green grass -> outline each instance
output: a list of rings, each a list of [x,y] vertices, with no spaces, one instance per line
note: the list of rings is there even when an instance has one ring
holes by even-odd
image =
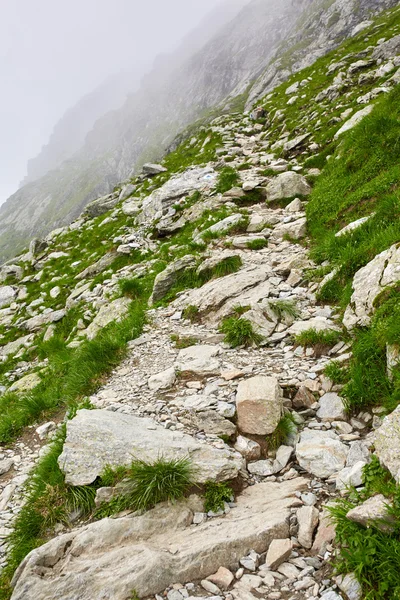
[[[363,598],[370,600],[385,600],[389,598],[396,599],[400,597],[400,587],[398,574],[400,567],[400,543],[399,539],[400,525],[400,488],[395,482],[389,472],[380,465],[377,457],[373,456],[370,464],[365,466],[363,472],[363,480],[364,486],[360,492],[352,491],[348,499],[341,500],[329,510],[336,525],[336,538],[339,545],[339,552],[335,562],[335,566],[338,572],[343,574],[354,572],[363,589]],[[391,521],[389,530],[383,532],[380,527],[382,523],[371,524],[367,529],[347,519],[346,515],[348,511],[368,498],[377,494],[383,494],[391,505],[388,511]]]
[[[195,471],[189,458],[175,459],[166,459],[161,456],[153,462],[148,462],[141,460],[134,460],[130,466],[125,469],[124,477],[120,481],[123,491],[114,497],[111,501],[100,506],[94,514],[97,519],[112,515],[125,510],[144,511],[154,507],[158,503],[167,501],[172,502],[180,500],[194,483]],[[105,475],[109,481],[112,471]]]
[[[330,379],[334,384],[343,384],[347,382],[349,378],[349,370],[341,365],[336,361],[332,361],[326,365],[324,371],[324,375]]]
[[[278,300],[274,301],[269,301],[269,305],[280,321],[286,317],[289,317],[295,319],[300,316],[300,312],[296,305],[295,301],[291,300]]]
[[[210,481],[205,484],[204,498],[205,498],[204,510],[207,512],[212,512],[216,513],[223,509],[224,509],[225,502],[231,502],[234,496],[233,491],[229,484],[225,483],[218,483]]]
[[[16,437],[24,427],[61,406],[66,407],[71,406],[81,398],[90,394],[96,390],[103,379],[122,359],[128,341],[140,335],[145,321],[145,302],[133,303],[128,317],[119,323],[114,323],[104,329],[91,341],[87,340],[83,342],[81,346],[75,349],[68,348],[61,338],[54,338],[50,343],[53,352],[49,354],[48,366],[41,383],[29,393],[24,395],[6,394],[0,397],[0,441],[6,444]]]
[[[240,317],[229,317],[224,319],[220,326],[220,332],[226,335],[224,341],[232,347],[260,345],[262,337],[254,331],[253,326],[250,321]]]
[[[342,333],[334,330],[326,331],[318,331],[315,329],[311,328],[294,336],[294,341],[296,345],[323,351],[333,347],[342,339],[343,335]]]
[[[219,175],[216,187],[216,191],[222,194],[237,186],[240,180],[239,176],[237,172],[234,168],[230,167],[224,167],[221,171]]]
[[[197,338],[189,337],[183,338],[176,334],[172,334],[170,338],[173,343],[174,343],[176,348],[181,349],[187,348],[197,344],[198,342]]]
[[[242,259],[238,256],[231,256],[224,259],[212,268],[201,271],[200,277],[204,283],[214,278],[218,278],[223,277],[236,272],[241,268],[242,264]]]
[[[193,305],[188,305],[188,306],[184,308],[182,315],[184,319],[187,319],[193,323],[198,322],[199,322],[200,318],[199,313],[199,309],[197,306]]]
[[[258,239],[252,240],[248,242],[247,243],[247,248],[251,250],[260,250],[268,246],[268,240],[259,238]]]
[[[134,299],[138,299],[142,297],[144,293],[143,286],[139,279],[135,278],[129,279],[125,278],[120,280],[119,280],[118,284],[121,294],[130,298]]]
[[[268,435],[267,438],[268,449],[275,451],[282,445],[286,443],[292,434],[296,433],[297,429],[295,422],[291,413],[286,413],[280,420],[274,432]]]

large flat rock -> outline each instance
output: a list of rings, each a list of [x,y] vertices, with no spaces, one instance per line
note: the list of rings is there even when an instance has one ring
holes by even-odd
[[[126,517],[118,519],[106,519],[58,537],[30,553],[17,570],[13,583],[15,587],[11,600],[119,600],[127,600],[135,589],[139,597],[157,594],[178,581],[183,584],[210,576],[220,566],[233,569],[238,568],[238,561],[252,549],[259,553],[266,552],[274,539],[285,539],[289,537],[289,525],[290,507],[297,503],[296,493],[306,489],[308,482],[300,477],[292,480],[279,483],[263,483],[247,488],[237,499],[237,506],[224,517],[213,519],[199,526],[190,525],[193,514],[186,503],[180,503],[170,506],[160,505],[148,513],[138,517]]]
[[[382,424],[375,432],[375,439],[374,443],[375,447],[375,451],[382,465],[388,469],[398,484],[400,481],[400,406],[384,418]]]
[[[264,265],[262,266],[250,266],[227,276],[212,280],[201,287],[190,292],[185,300],[185,306],[193,305],[197,306],[200,314],[205,315],[212,322],[219,322],[220,319],[230,313],[235,306],[253,306],[262,299],[267,298],[269,294],[271,286],[267,279],[274,274],[269,266]]]
[[[243,460],[240,454],[232,450],[226,445],[220,448],[196,440],[190,436],[181,432],[167,430],[151,419],[103,410],[83,410],[79,410],[75,418],[68,422],[66,439],[63,450],[58,460],[61,469],[65,474],[67,483],[75,486],[91,484],[104,470],[105,466],[129,465],[133,459],[153,461],[162,456],[168,459],[189,457],[196,470],[196,482],[203,483],[209,480],[223,481],[235,478],[242,466]]]

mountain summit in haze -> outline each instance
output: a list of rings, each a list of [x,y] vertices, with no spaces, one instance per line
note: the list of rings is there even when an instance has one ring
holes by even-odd
[[[139,89],[128,97],[122,106],[102,116],[102,101],[108,96],[108,104],[118,105],[127,88],[119,83],[87,97],[65,116],[56,128],[49,143],[39,157],[29,162],[27,183],[0,207],[0,257],[3,261],[23,248],[33,238],[72,221],[90,201],[113,190],[114,186],[136,173],[146,161],[159,159],[176,135],[195,119],[222,111],[234,110],[246,104],[249,109],[257,98],[292,73],[305,66],[349,36],[355,27],[377,12],[396,4],[395,0],[334,0],[328,3],[324,0],[253,0],[248,3],[239,0],[223,5],[200,25],[182,44],[173,55],[159,58],[153,69],[143,80]]]

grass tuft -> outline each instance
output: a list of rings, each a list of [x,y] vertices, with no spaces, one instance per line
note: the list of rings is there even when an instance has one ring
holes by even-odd
[[[224,319],[220,327],[220,331],[225,335],[224,341],[234,348],[240,346],[246,346],[259,345],[262,341],[262,336],[256,333],[251,322],[243,318],[233,317],[229,317]]]
[[[204,508],[206,512],[212,512],[216,513],[225,508],[223,503],[232,501],[234,496],[233,491],[229,484],[225,483],[218,483],[210,481],[205,484],[205,491],[204,495],[205,499],[205,503]]]
[[[286,443],[292,434],[296,433],[297,429],[294,419],[291,413],[286,413],[280,420],[274,432],[267,436],[268,449],[274,451],[278,449],[282,445]]]

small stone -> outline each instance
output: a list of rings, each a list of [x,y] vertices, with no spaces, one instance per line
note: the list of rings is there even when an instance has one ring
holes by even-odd
[[[355,573],[350,573],[344,576],[339,576],[336,578],[336,582],[339,588],[346,596],[350,600],[362,600],[362,589],[360,584],[356,578]]]
[[[329,392],[322,396],[319,401],[320,407],[317,413],[317,417],[324,421],[328,421],[328,422],[340,420],[345,420],[346,416],[344,404],[341,398],[337,394],[333,392]]]
[[[311,391],[307,387],[303,386],[299,388],[293,401],[293,407],[297,409],[310,408],[315,402],[315,397]]]
[[[290,556],[292,549],[292,543],[290,539],[276,539],[271,542],[268,550],[265,563],[271,570],[275,570]]]
[[[207,579],[217,586],[220,590],[227,590],[230,586],[234,580],[234,576],[231,571],[226,568],[221,566],[216,573],[208,577]]]
[[[233,448],[238,451],[247,461],[254,461],[259,459],[261,455],[261,448],[259,444],[254,441],[239,435]]]
[[[201,581],[201,586],[208,592],[212,594],[218,594],[220,593],[220,589],[213,583],[209,580],[206,579]]]
[[[315,507],[311,506],[304,506],[297,510],[297,517],[299,525],[298,539],[300,544],[304,547],[308,549],[312,547],[313,539],[314,532],[318,524],[319,520],[319,511]]]
[[[51,421],[50,421],[36,428],[36,432],[41,440],[43,440],[47,438],[50,432],[54,430],[56,426],[55,422]]]
[[[14,459],[5,459],[0,461],[0,475],[2,475],[8,472],[13,467],[14,463]]]

